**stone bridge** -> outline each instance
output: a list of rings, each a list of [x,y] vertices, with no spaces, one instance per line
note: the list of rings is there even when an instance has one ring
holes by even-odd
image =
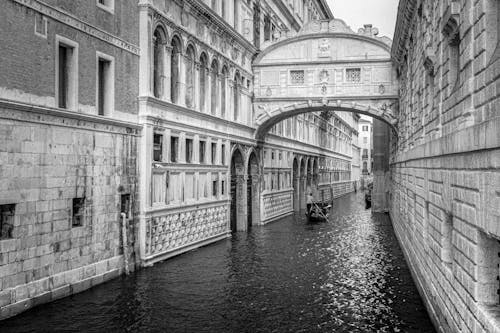
[[[308,24],[295,36],[288,36],[269,44],[255,60],[253,66],[255,75],[254,88],[255,97],[254,104],[256,131],[256,139],[262,141],[265,135],[272,126],[283,119],[302,113],[320,111],[349,111],[367,115],[385,122],[392,128],[397,136],[397,115],[398,83],[391,59],[391,40],[385,37],[377,37],[378,33],[377,29],[367,25],[356,33],[349,28],[342,20],[335,19],[331,21],[313,21]]]

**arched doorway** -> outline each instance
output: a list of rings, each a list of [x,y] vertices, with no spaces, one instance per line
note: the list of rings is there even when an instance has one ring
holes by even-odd
[[[299,212],[300,210],[300,180],[299,167],[298,163],[297,158],[294,158],[293,163],[293,187],[294,191],[293,196],[293,204],[294,212]]]
[[[244,186],[244,163],[243,156],[238,148],[232,153],[231,164],[231,171],[230,190],[231,198],[230,217],[230,221],[231,231],[233,232],[237,231],[241,229],[241,221],[244,216],[244,197],[245,193],[243,192]]]
[[[259,166],[257,158],[254,152],[252,152],[249,159],[247,168],[248,172],[247,177],[247,228],[251,228],[251,226],[259,223],[260,212],[259,205],[259,196],[260,192],[259,185]]]

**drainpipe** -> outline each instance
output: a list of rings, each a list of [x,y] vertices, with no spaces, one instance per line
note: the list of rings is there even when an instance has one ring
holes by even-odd
[[[122,237],[124,260],[125,267],[125,271],[126,275],[129,275],[129,271],[128,262],[129,261],[128,254],[128,250],[127,229],[127,217],[126,213],[121,212],[121,219]]]

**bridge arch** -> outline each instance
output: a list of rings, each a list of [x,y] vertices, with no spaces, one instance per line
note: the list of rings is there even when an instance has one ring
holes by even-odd
[[[257,140],[264,140],[265,135],[273,125],[285,119],[303,113],[329,111],[346,111],[367,115],[387,123],[397,136],[398,98],[399,86],[396,72],[390,53],[392,41],[386,37],[379,37],[377,28],[367,25],[355,32],[340,19],[320,21],[310,21],[295,36],[288,36],[280,40],[263,45],[264,49],[256,58],[253,65],[255,75],[254,84],[254,124],[256,128],[255,136]]]
[[[281,106],[273,110],[269,110],[268,108],[260,107],[262,111],[255,120],[256,131],[255,132],[255,137],[257,141],[263,141],[269,130],[276,124],[283,120],[300,114],[312,112],[335,111],[341,111],[352,112],[369,116],[382,121],[389,125],[396,137],[398,137],[397,120],[392,111],[388,110],[387,104],[380,107],[373,106],[369,104],[361,104],[356,102],[344,101],[310,101],[290,104],[283,107]]]

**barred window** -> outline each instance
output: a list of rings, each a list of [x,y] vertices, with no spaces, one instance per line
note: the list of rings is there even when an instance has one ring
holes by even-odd
[[[304,84],[304,71],[302,70],[293,70],[291,71],[290,72],[290,78],[291,84],[297,85],[300,84]]]
[[[348,68],[350,69],[346,69],[346,81],[352,83],[357,83],[361,82],[361,69],[359,68]]]

